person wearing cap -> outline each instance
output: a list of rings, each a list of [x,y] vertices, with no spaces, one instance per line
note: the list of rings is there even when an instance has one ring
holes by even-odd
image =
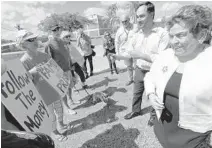
[[[120,19],[122,26],[117,30],[115,38],[115,47],[117,55],[121,55],[124,56],[128,53],[125,52],[128,50],[128,46],[129,42],[136,30],[135,30],[136,28],[134,24],[130,23],[130,16],[129,18],[128,14],[122,14],[120,17]],[[133,59],[131,58],[126,58],[124,61],[125,65],[127,66],[127,70],[129,74],[129,80],[126,84],[126,86],[130,85],[134,82],[133,79]]]
[[[32,76],[32,80],[38,90],[39,93],[40,89],[37,84],[38,81],[43,81],[37,72],[35,67],[39,64],[44,63],[50,60],[51,58],[48,54],[38,51],[37,35],[33,34],[33,33],[26,30],[21,30],[18,32],[17,41],[17,46],[23,50],[26,50],[26,53],[22,56],[20,60],[27,71],[30,72],[31,76]],[[67,137],[60,133],[63,133],[69,129],[69,126],[63,123],[63,114],[64,108],[61,102],[61,99],[58,99],[58,101],[56,101],[50,105],[48,106],[53,115],[55,115],[56,119],[56,126],[53,126],[54,130],[53,132],[58,136],[59,140],[65,140],[68,138]]]
[[[91,40],[89,36],[85,34],[81,28],[79,29],[78,30],[77,44],[78,48],[79,46],[80,48],[84,55],[83,54],[85,62],[84,63],[84,68],[83,66],[86,76],[86,80],[89,76],[88,77],[87,67],[87,63],[86,61],[88,60],[90,67],[90,76],[93,76],[93,54],[92,56],[93,51],[91,47]]]
[[[70,54],[70,56],[72,60],[72,66],[75,72],[79,75],[82,85],[83,88],[87,88],[87,85],[85,83],[85,77],[84,73],[82,69],[84,63],[84,59],[82,55],[80,53],[71,43],[71,33],[67,31],[63,31],[61,34],[61,39],[63,39],[63,40],[66,44],[66,46]]]
[[[51,30],[51,36],[49,39],[45,48],[45,52],[49,54],[55,61],[60,67],[64,72],[66,76],[70,79],[71,82],[70,83],[71,85],[74,78],[72,79],[69,78],[74,77],[73,72],[71,67],[72,63],[71,57],[69,56],[69,52],[65,46],[66,45],[65,43],[60,37],[62,30],[62,29],[58,24],[54,25],[50,28]],[[71,114],[76,114],[76,112],[70,108],[70,105],[75,104],[80,104],[80,101],[73,101],[72,96],[72,86],[70,85],[67,94],[63,99],[63,101],[62,101],[65,108],[67,108],[68,113]]]
[[[115,45],[114,40],[111,36],[112,35],[108,32],[105,32],[104,35],[104,40],[103,47],[105,50],[105,52],[103,56],[107,56],[109,64],[109,66],[111,70],[111,74],[113,74],[113,68],[115,71],[117,75],[118,73],[116,66],[115,59],[114,61],[113,57],[110,56],[110,53],[114,54],[116,53],[115,49]]]

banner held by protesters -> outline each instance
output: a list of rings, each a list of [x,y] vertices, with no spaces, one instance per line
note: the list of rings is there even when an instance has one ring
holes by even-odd
[[[17,59],[15,60],[11,60],[6,63],[7,67],[8,67],[7,71],[3,74],[1,80],[2,80],[1,85],[1,92],[2,102],[11,113],[22,126],[26,131],[35,132],[39,132],[44,133],[49,135],[51,132],[51,121],[49,112],[45,103],[38,92],[28,74],[28,73],[23,66],[21,62]]]
[[[57,91],[61,98],[65,96],[68,90],[70,83],[70,79],[72,78],[65,76],[63,71],[52,58],[48,62],[37,66],[36,69],[38,72],[42,77],[47,82]]]

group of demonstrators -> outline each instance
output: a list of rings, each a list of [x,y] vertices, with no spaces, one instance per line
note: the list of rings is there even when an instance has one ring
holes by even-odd
[[[125,14],[119,17],[122,25],[118,30],[114,40],[109,32],[104,32],[104,39],[103,48],[106,50],[103,56],[107,56],[111,73],[119,73],[116,66],[116,60],[124,60],[129,74],[129,81],[126,85],[133,85],[132,111],[123,117],[127,120],[131,119],[142,114],[141,105],[144,92],[152,107],[151,110],[148,125],[153,126],[155,134],[161,144],[165,148],[179,148],[183,147],[187,148],[208,148],[212,147],[212,143],[210,138],[212,131],[212,68],[209,66],[212,61],[212,48],[210,44],[211,40],[212,24],[212,9],[198,5],[189,5],[181,7],[166,23],[165,28],[154,22],[155,12],[155,7],[153,3],[149,2],[141,2],[136,10],[137,24],[130,23],[130,16]],[[65,112],[72,115],[77,113],[69,107],[72,104],[78,104],[81,102],[73,101],[72,94],[72,89],[75,84],[75,72],[79,75],[83,88],[87,88],[85,82],[86,78],[93,75],[93,56],[95,53],[92,48],[91,39],[80,28],[77,39],[77,43],[84,55],[82,55],[71,42],[71,33],[67,31],[63,31],[59,24],[51,27],[52,38],[50,38],[45,48],[45,52],[41,52],[37,50],[38,46],[36,39],[37,36],[25,30],[21,31],[17,39],[18,46],[26,51],[21,60],[25,68],[29,73],[35,85],[39,92],[44,91],[39,89],[41,79],[35,68],[38,65],[47,62],[52,58],[60,67],[63,71],[65,76],[70,82],[69,88],[66,95],[53,103],[49,108],[56,119],[56,126],[54,126],[54,131],[60,141],[68,139],[64,134],[71,126],[63,123],[63,115]],[[90,75],[88,75],[86,64],[87,59],[89,61],[90,71]]]

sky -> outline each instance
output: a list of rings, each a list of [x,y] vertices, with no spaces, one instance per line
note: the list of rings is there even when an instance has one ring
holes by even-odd
[[[15,36],[16,30],[14,27],[17,23],[28,30],[35,32],[39,32],[37,27],[38,23],[46,17],[54,13],[65,13],[63,12],[78,13],[84,16],[88,16],[92,14],[97,14],[102,16],[106,16],[106,8],[113,3],[117,3],[120,8],[129,2],[125,1],[70,1],[1,1],[1,38],[11,40],[15,40]],[[203,1],[152,1],[155,5],[156,13],[155,20],[159,19],[166,15],[170,15],[174,13],[179,8],[184,5],[195,4],[206,5],[212,9],[212,1],[207,1],[209,2]]]

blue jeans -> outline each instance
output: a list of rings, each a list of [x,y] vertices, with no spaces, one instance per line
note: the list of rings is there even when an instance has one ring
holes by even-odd
[[[141,110],[141,106],[143,93],[145,88],[144,87],[144,81],[143,81],[145,74],[149,71],[145,70],[144,70],[138,67],[136,67],[135,70],[134,80],[133,93],[132,111],[133,112],[140,112]]]

